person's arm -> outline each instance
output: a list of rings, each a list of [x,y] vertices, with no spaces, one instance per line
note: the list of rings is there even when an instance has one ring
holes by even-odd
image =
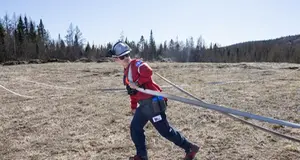
[[[152,69],[148,64],[143,62],[143,63],[138,66],[138,72],[140,76],[139,75],[138,81],[137,81],[139,85],[141,85],[150,81],[151,81],[151,77],[153,73]]]
[[[130,96],[131,110],[135,110],[137,107],[137,100],[135,96],[134,95],[130,95]]]

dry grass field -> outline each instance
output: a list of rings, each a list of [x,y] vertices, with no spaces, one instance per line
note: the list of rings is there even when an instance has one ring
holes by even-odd
[[[114,63],[108,62],[104,63],[54,63],[7,66],[0,66],[0,85],[21,95],[16,95],[2,88],[0,94],[0,160],[102,160],[126,160],[129,156],[134,154],[135,150],[130,138],[129,127],[131,119],[129,98],[125,91],[104,91],[100,89],[115,88],[125,88],[122,84],[122,68]],[[215,104],[270,117],[286,120],[291,122],[300,123],[300,71],[295,69],[300,66],[296,64],[254,63],[219,64],[207,63],[150,63],[153,70],[208,103]],[[233,120],[226,116],[214,111],[202,108],[196,108],[180,102],[170,100],[167,112],[170,123],[190,140],[201,146],[201,152],[197,155],[197,160],[295,160],[300,159],[300,144],[262,131]],[[149,156],[150,160],[181,160],[184,154],[182,150],[160,136],[150,123],[145,126]],[[254,123],[271,129],[275,131],[300,138],[300,130],[257,121],[249,120]],[[184,97],[188,97],[172,87],[155,75],[153,77],[156,82],[164,87],[164,92]]]

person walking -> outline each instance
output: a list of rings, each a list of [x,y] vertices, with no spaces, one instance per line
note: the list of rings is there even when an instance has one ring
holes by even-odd
[[[131,111],[133,115],[133,118],[130,125],[130,132],[131,138],[135,146],[136,150],[136,154],[128,159],[131,160],[148,160],[148,156],[146,146],[146,141],[144,131],[144,127],[149,120],[160,135],[172,142],[176,145],[181,148],[185,151],[185,156],[184,160],[193,160],[198,152],[200,147],[193,143],[189,141],[178,131],[170,125],[167,119],[166,110],[168,98],[163,97],[150,95],[137,91],[136,87],[162,92],[162,90],[160,86],[153,81],[152,76],[152,69],[147,63],[140,59],[132,59],[130,56],[131,48],[125,43],[120,41],[115,43],[109,51],[109,55],[114,58],[115,62],[121,65],[124,69],[123,84],[126,86],[127,92],[130,97]],[[130,83],[130,78],[135,84]]]

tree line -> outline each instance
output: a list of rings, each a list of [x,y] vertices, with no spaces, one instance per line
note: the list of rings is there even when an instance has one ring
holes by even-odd
[[[126,42],[132,49],[132,56],[142,58],[148,61],[164,61],[168,60],[178,62],[228,62],[232,63],[239,62],[283,62],[300,63],[300,35],[289,36],[280,38],[260,41],[245,42],[223,47],[216,43],[206,44],[204,39],[200,36],[195,40],[192,36],[183,41],[179,41],[178,38],[167,40],[162,43],[156,43],[152,29],[148,38],[142,35],[138,42],[128,40],[122,33],[119,40]],[[64,36],[57,35],[57,38],[51,38],[49,32],[44,25],[42,19],[37,23],[26,16],[12,14],[14,15],[10,18],[7,14],[2,18],[0,18],[0,62],[13,61],[27,61],[31,59],[38,59],[46,61],[52,59],[57,59],[73,61],[84,58],[92,61],[96,61],[102,58],[106,57],[108,49],[112,48],[112,43],[96,45],[92,44],[85,40],[78,26],[71,23]]]
[[[24,61],[32,59],[38,59],[42,60],[57,59],[65,60],[74,61],[83,57],[93,59],[97,59],[106,55],[107,50],[107,46],[99,45],[101,46],[91,45],[87,44],[85,47],[84,43],[84,39],[80,30],[78,26],[74,26],[71,22],[65,36],[58,35],[56,39],[52,39],[50,36],[50,33],[45,27],[41,18],[38,23],[37,23],[30,19],[26,16],[19,15],[18,17],[14,14],[11,19],[7,14],[2,18],[0,20],[0,62],[13,61],[17,61],[19,60]]]

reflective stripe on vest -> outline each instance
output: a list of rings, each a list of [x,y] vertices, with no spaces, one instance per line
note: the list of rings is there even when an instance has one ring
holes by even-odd
[[[133,80],[132,73],[131,64],[129,64],[129,66],[128,77],[127,77],[129,81],[129,83],[134,83]]]

